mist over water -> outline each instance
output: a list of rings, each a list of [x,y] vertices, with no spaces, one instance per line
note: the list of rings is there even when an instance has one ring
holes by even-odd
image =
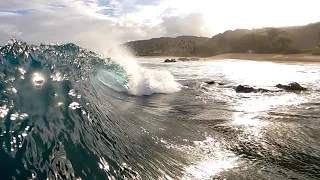
[[[0,49],[1,70],[0,79],[0,144],[0,171],[2,179],[167,179],[294,179],[320,179],[319,113],[320,98],[320,69],[318,65],[291,65],[261,62],[230,60],[210,62],[179,62],[171,64],[162,63],[163,59],[135,59],[123,50],[114,48],[103,56],[73,44],[31,45],[15,39]],[[271,89],[278,83],[288,83],[293,81],[298,82],[310,90],[303,92],[289,92],[237,94],[232,87],[242,84]],[[207,80],[216,80],[224,85],[209,85],[203,82]]]

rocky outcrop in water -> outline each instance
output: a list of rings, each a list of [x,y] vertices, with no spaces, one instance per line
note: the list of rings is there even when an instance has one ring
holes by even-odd
[[[255,89],[253,87],[246,85],[240,85],[236,87],[235,90],[236,92],[241,93],[250,93],[255,92]]]
[[[203,82],[209,85],[213,85],[216,84],[221,85],[225,85],[227,84],[223,82],[219,82],[212,80],[207,81]]]
[[[262,88],[257,88],[257,89],[247,85],[240,85],[236,87],[235,90],[236,92],[241,93],[253,93],[262,92],[260,93],[269,92],[277,92],[279,91],[274,91]]]
[[[166,59],[164,62],[164,63],[177,62],[175,59]]]
[[[248,85],[240,85],[236,87],[235,90],[238,93],[247,93],[268,92],[279,92],[279,90],[271,90],[260,88],[254,88]],[[279,84],[274,87],[276,87],[280,89],[287,91],[305,91],[308,89],[306,88],[301,86],[299,83],[294,82],[287,85],[285,85]]]
[[[209,85],[211,85],[215,84],[215,81],[206,81],[205,83]]]
[[[291,83],[287,85],[277,84],[276,87],[280,89],[283,89],[287,91],[305,91],[308,89],[304,87],[303,87],[298,83],[296,82],[292,82],[294,83]]]

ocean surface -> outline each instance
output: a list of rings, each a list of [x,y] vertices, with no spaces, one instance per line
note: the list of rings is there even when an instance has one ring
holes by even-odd
[[[261,179],[275,180],[284,179],[320,179],[320,66],[316,64],[283,64],[238,60],[204,61],[163,63],[164,59],[130,59],[104,58],[100,55],[72,44],[30,45],[18,40],[12,40],[0,49],[0,179],[118,179],[179,179],[183,180],[238,179],[256,180]],[[240,84],[244,84],[259,88],[274,89],[277,83],[287,84],[295,81],[309,89],[302,92],[235,93],[234,87]],[[213,80],[219,83],[209,85],[203,82]]]

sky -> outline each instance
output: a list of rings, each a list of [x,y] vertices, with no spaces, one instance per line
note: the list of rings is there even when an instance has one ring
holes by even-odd
[[[121,43],[133,40],[146,39],[163,36],[175,37],[181,35],[190,35],[211,37],[218,33],[239,28],[256,28],[274,26],[283,26],[302,25],[315,22],[320,21],[319,6],[320,8],[320,0],[203,0],[0,0],[0,45],[6,42],[11,38],[18,38],[28,42],[37,43],[62,42],[70,42],[88,45],[93,44],[98,44],[101,46],[113,42]]]

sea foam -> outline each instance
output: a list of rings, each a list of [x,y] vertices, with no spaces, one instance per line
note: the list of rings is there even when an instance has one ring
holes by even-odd
[[[118,46],[119,42],[115,40],[109,39],[106,41],[102,38],[93,36],[95,37],[91,37],[92,43],[91,41],[79,43],[84,47],[95,51],[99,54],[106,59],[106,64],[110,63],[109,60],[110,60],[118,65],[123,68],[128,79],[127,83],[124,85],[129,89],[128,92],[129,94],[138,96],[145,95],[151,95],[157,93],[162,93],[164,94],[178,92],[180,89],[180,84],[176,82],[174,76],[170,72],[162,70],[162,71],[144,68],[138,65],[136,59],[128,49],[123,46]],[[114,84],[113,85],[105,81],[105,78],[102,82],[110,88],[118,91],[117,89],[113,88]],[[124,88],[122,92],[126,91]]]
[[[132,58],[128,58],[120,60],[119,61],[117,57],[115,61],[124,69],[128,78],[127,86],[129,90],[129,94],[140,96],[143,95],[151,95],[157,93],[166,93],[164,94],[178,92],[180,89],[181,85],[175,81],[174,76],[170,72],[163,70],[153,70],[144,68],[138,65],[136,61]]]

